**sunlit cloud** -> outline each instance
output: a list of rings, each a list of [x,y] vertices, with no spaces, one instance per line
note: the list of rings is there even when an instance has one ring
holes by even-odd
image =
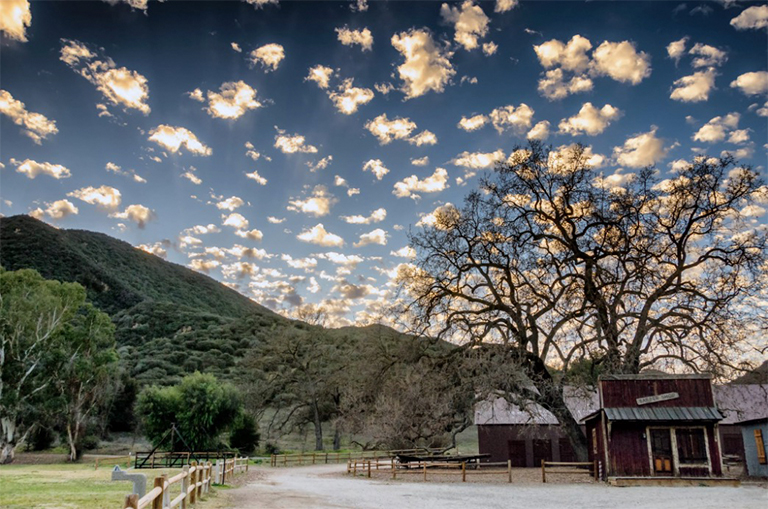
[[[318,185],[314,187],[310,196],[304,199],[295,198],[290,200],[287,209],[291,211],[304,213],[316,217],[321,217],[329,214],[331,207],[338,201],[328,190],[324,185]]]
[[[344,240],[339,236],[327,231],[322,223],[318,223],[317,225],[309,229],[303,231],[296,237],[301,241],[327,247],[339,247],[344,244]]]
[[[446,3],[442,4],[440,13],[444,21],[453,25],[455,32],[454,37],[454,41],[468,51],[475,49],[479,46],[478,39],[485,37],[488,32],[489,19],[485,14],[479,5],[474,5],[472,0],[466,0],[458,7],[452,7]]]
[[[112,210],[118,208],[121,203],[121,192],[117,189],[110,186],[103,185],[97,188],[90,186],[78,189],[67,194],[67,196],[76,198],[93,205],[97,205],[106,209]]]
[[[219,92],[207,91],[208,106],[204,109],[210,115],[215,118],[228,119],[236,119],[240,117],[250,110],[257,109],[263,106],[262,103],[256,100],[257,91],[241,80],[236,82],[226,82],[221,85]],[[202,96],[201,90],[197,89],[196,92],[200,92],[200,96]],[[194,95],[195,91],[190,94]]]
[[[654,127],[649,132],[641,133],[627,139],[622,147],[614,147],[613,155],[618,164],[634,168],[638,168],[653,165],[665,157],[668,150],[664,148],[663,141],[655,136],[656,128]]]
[[[382,221],[386,218],[387,214],[386,209],[382,208],[378,208],[372,212],[369,216],[356,215],[346,216],[340,216],[340,219],[348,223],[353,224],[368,224],[377,223]]]
[[[360,45],[363,51],[369,51],[372,49],[373,41],[373,37],[369,29],[365,28],[362,30],[353,30],[346,27],[336,29],[338,39],[344,46]]]
[[[32,19],[29,0],[2,0],[0,3],[0,29],[9,39],[23,42],[27,42],[26,30],[31,24]]]
[[[276,128],[277,132],[275,139],[274,147],[286,154],[301,153],[317,153],[318,151],[316,147],[306,143],[305,137],[297,134],[289,135],[282,129]]]
[[[71,177],[71,173],[69,169],[62,165],[46,162],[39,163],[39,162],[29,159],[21,161],[11,158],[10,163],[16,167],[16,172],[26,175],[28,178],[33,179],[40,175],[46,175],[58,179],[68,178]]]
[[[361,247],[373,244],[383,246],[387,244],[387,239],[388,233],[382,229],[378,228],[370,232],[360,235],[358,242],[354,243],[354,247]]]
[[[199,141],[195,134],[186,128],[162,124],[149,131],[149,141],[153,141],[171,153],[178,153],[182,147],[194,155],[199,156],[210,156],[212,153],[212,149]]]
[[[609,126],[612,121],[621,117],[622,113],[619,109],[607,104],[599,109],[587,101],[582,107],[577,114],[569,118],[562,120],[559,124],[559,132],[569,134],[575,136],[582,134],[586,134],[590,136],[595,136],[602,133]]]
[[[4,90],[0,90],[0,113],[6,115],[17,125],[22,126],[22,132],[36,143],[40,145],[43,140],[59,132],[55,121],[49,119],[41,114],[28,111],[24,103],[16,99],[8,92]]]
[[[374,98],[374,94],[372,90],[365,88],[353,87],[353,79],[347,79],[339,86],[337,90],[328,94],[337,110],[346,115],[350,115],[358,110],[359,106],[367,104]]]
[[[128,220],[135,222],[140,229],[143,229],[147,223],[157,218],[156,214],[152,209],[140,204],[131,204],[122,212],[113,212],[109,217]]]
[[[412,175],[396,183],[394,186],[393,194],[399,198],[406,197],[416,199],[420,198],[420,193],[433,193],[442,191],[449,187],[448,183],[448,172],[443,168],[436,168],[435,172],[431,175],[423,179],[419,179],[417,175]]]
[[[392,36],[391,41],[392,45],[404,58],[404,63],[397,67],[397,72],[403,83],[401,89],[406,95],[406,100],[419,97],[431,91],[439,93],[443,92],[456,72],[450,62],[451,53],[437,46],[430,33],[424,29],[412,29]]]
[[[260,47],[252,51],[249,56],[252,65],[260,64],[267,72],[277,70],[281,61],[285,58],[285,54],[283,46],[273,43],[271,43]]]

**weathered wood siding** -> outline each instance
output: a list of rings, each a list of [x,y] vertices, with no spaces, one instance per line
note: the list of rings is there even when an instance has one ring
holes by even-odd
[[[647,439],[642,436],[646,432],[644,423],[620,423],[614,422],[611,426],[609,446],[610,472],[612,476],[651,476],[647,445]]]
[[[715,406],[711,388],[711,379],[658,379],[636,380],[602,380],[601,383],[603,403],[603,407],[638,407],[637,398],[645,397],[674,392],[679,393],[679,398],[643,405],[647,407],[710,407]]]
[[[567,461],[572,460],[570,442],[566,445],[561,441],[567,438],[558,425],[478,425],[478,446],[480,454],[490,454],[490,458],[483,461],[498,462],[505,462],[510,458],[513,462],[513,466],[526,467],[540,467],[541,458],[550,461]]]

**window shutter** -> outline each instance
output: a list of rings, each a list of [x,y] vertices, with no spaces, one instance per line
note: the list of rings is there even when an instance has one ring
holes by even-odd
[[[756,444],[758,460],[759,464],[767,464],[765,446],[763,438],[761,429],[754,429],[754,435]]]

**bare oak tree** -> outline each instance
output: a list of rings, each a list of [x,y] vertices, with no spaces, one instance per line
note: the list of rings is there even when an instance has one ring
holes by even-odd
[[[554,150],[534,143],[517,151],[465,199],[462,209],[447,205],[436,211],[434,224],[411,235],[411,245],[419,254],[414,266],[401,270],[402,289],[409,298],[407,311],[412,331],[471,345],[490,343],[503,345],[503,361],[520,369],[526,377],[505,391],[509,399],[519,398],[539,404],[557,417],[580,459],[587,456],[586,439],[563,401],[563,377],[554,375],[585,359],[602,363],[603,372],[634,373],[651,366],[726,374],[759,345],[750,339],[760,317],[754,302],[765,289],[766,229],[749,224],[748,217],[755,200],[766,200],[766,190],[754,169],[737,166],[732,158],[698,158],[661,181],[650,167],[632,175],[605,177],[589,165],[591,154],[579,145]]]

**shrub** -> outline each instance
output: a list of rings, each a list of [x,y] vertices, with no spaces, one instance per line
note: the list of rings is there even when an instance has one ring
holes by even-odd
[[[253,452],[258,445],[260,437],[255,420],[250,414],[241,413],[233,425],[230,436],[230,447],[238,449],[240,453],[249,454]]]

